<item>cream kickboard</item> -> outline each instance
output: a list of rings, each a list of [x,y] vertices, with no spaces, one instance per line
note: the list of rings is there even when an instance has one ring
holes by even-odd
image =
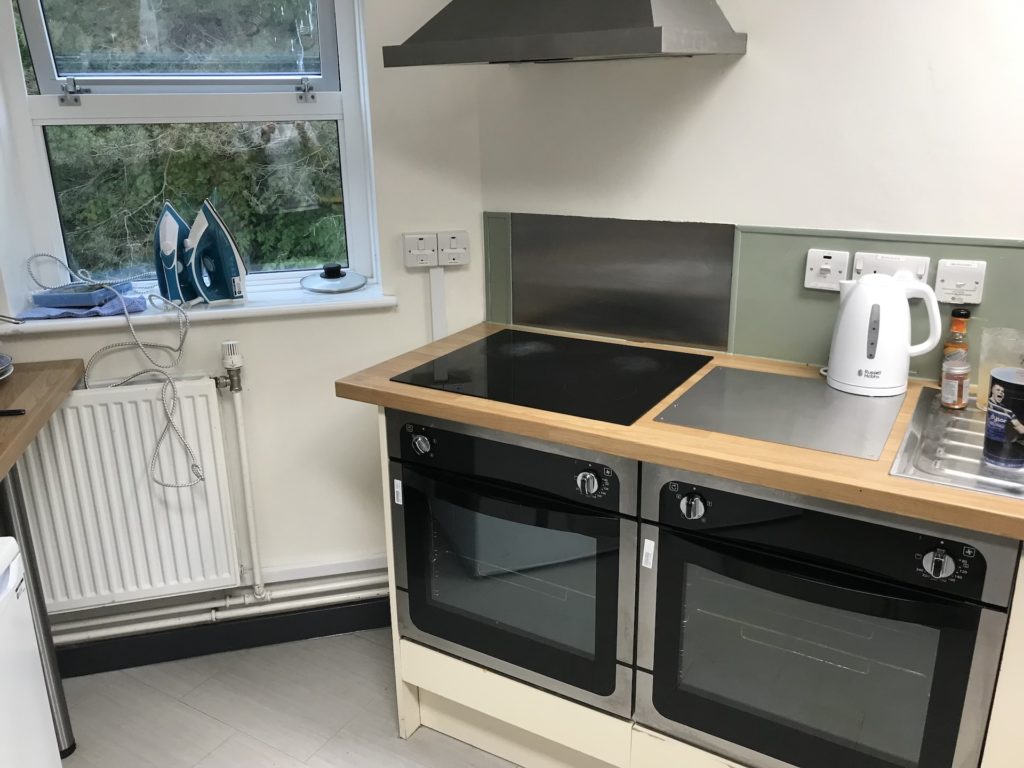
[[[666,766],[679,766],[687,768],[742,768],[742,766],[670,738],[647,730],[638,726],[634,726],[632,737],[631,758],[631,768],[666,768]]]

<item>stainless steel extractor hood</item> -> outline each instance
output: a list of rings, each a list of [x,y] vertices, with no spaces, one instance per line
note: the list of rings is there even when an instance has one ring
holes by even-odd
[[[715,0],[453,0],[402,45],[384,47],[384,65],[390,67],[467,63],[491,63],[564,61],[665,56],[687,56],[746,53],[747,35],[735,32]]]

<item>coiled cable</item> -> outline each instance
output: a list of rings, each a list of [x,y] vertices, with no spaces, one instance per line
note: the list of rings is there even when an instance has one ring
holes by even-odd
[[[165,417],[165,425],[156,442],[150,460],[150,477],[154,483],[164,488],[177,489],[191,488],[205,481],[205,473],[197,456],[176,420],[176,415],[180,407],[180,398],[175,380],[168,371],[180,364],[191,323],[186,309],[160,295],[152,294],[146,298],[150,306],[161,311],[173,310],[177,313],[178,339],[176,345],[145,341],[140,338],[134,325],[124,296],[108,282],[96,279],[86,270],[76,270],[51,254],[36,254],[29,258],[27,264],[29,275],[33,282],[42,289],[56,289],[79,283],[105,288],[114,293],[120,301],[132,341],[109,343],[90,356],[85,368],[84,385],[86,389],[92,388],[90,378],[94,366],[106,356],[123,351],[139,350],[152,366],[125,377],[109,386],[122,387],[144,376],[154,376],[162,380],[161,401]],[[163,445],[173,435],[187,456],[192,478],[183,482],[165,481],[158,473],[159,455]],[[40,261],[51,261],[69,274],[74,280],[60,285],[47,285],[36,274],[34,264]],[[158,350],[170,356],[170,362],[161,362],[150,352]],[[155,279],[155,273],[142,273],[128,279]]]

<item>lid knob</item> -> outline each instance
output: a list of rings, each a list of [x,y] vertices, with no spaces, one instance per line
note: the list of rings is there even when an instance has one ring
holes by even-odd
[[[337,280],[342,279],[345,275],[340,264],[334,263],[324,265],[324,270],[321,274],[321,277],[328,280]]]

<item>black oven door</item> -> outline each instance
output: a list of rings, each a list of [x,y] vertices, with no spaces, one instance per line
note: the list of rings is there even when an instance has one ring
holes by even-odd
[[[585,702],[616,699],[627,716],[631,689],[632,634],[635,596],[636,523],[607,513],[514,487],[408,465],[394,465],[401,477],[401,504],[392,508],[402,524],[396,526],[396,558],[404,556],[404,575],[399,568],[399,587],[405,580],[412,637],[503,671],[525,671],[519,676],[563,693],[586,692]]]
[[[660,528],[651,694],[657,716],[686,727],[684,733],[711,736],[704,746],[739,745],[742,756],[766,755],[764,764],[824,768],[952,768],[982,615],[992,613],[1005,624],[1005,615],[909,589],[860,578],[712,540],[692,538]]]

